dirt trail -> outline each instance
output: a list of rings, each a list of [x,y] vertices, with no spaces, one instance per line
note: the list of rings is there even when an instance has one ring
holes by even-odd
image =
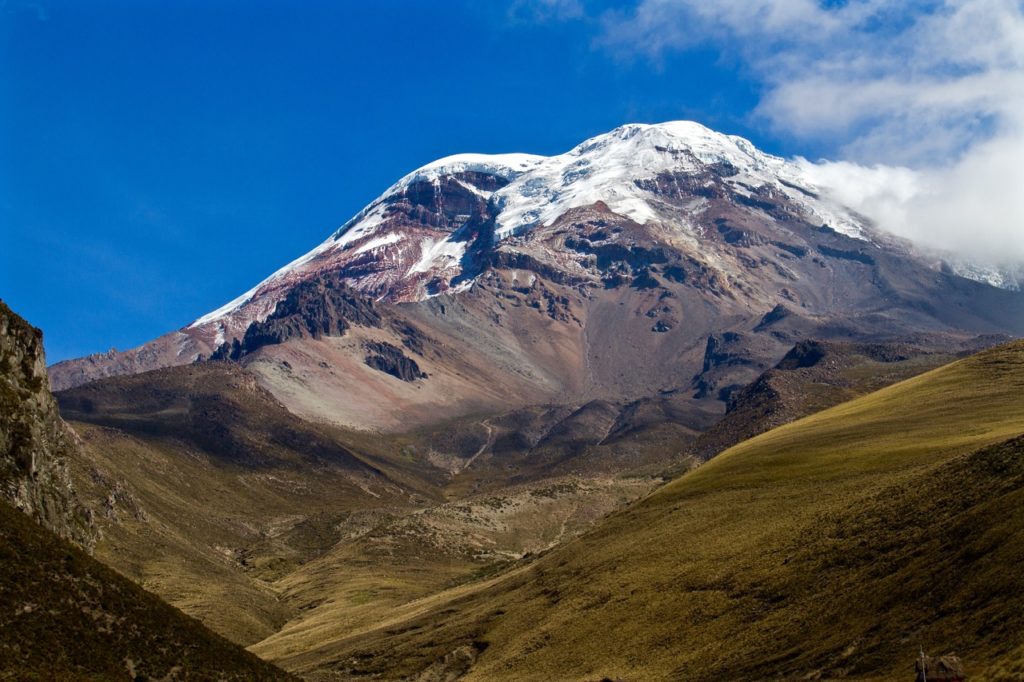
[[[464,466],[460,469],[460,473],[468,469],[477,458],[493,445],[494,441],[494,427],[489,424],[488,420],[484,420],[480,423],[488,432],[487,438],[483,445],[466,462]]]

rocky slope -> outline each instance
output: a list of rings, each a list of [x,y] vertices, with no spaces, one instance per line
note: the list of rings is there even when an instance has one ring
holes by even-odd
[[[887,236],[819,191],[800,165],[762,153],[743,139],[718,134],[691,122],[624,126],[555,157],[460,155],[429,164],[402,179],[320,245],[224,307],[138,349],[61,363],[52,368],[53,386],[63,389],[98,377],[191,362],[211,355],[241,359],[286,406],[303,415],[348,426],[394,430],[481,411],[503,411],[528,405],[642,398],[658,390],[691,390],[702,399],[722,401],[780,359],[796,340],[809,337],[876,342],[900,340],[922,333],[1024,333],[1024,295],[960,277],[938,260]],[[356,404],[352,394],[377,396],[374,406]],[[413,349],[406,328],[430,342]]]
[[[49,389],[41,332],[30,325],[0,300],[0,497],[35,519],[58,535],[88,548],[96,540],[90,511],[81,505],[70,479],[67,460],[75,451],[74,437],[65,426]]]

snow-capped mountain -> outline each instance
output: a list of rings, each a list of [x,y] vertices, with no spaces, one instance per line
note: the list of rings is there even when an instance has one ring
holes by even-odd
[[[548,226],[571,209],[603,202],[612,212],[642,224],[658,224],[697,244],[701,237],[698,218],[709,202],[698,193],[684,209],[667,202],[649,185],[663,175],[697,178],[710,169],[738,196],[751,199],[768,188],[784,196],[803,213],[809,223],[828,226],[845,235],[866,240],[870,230],[865,220],[820,194],[802,166],[761,152],[743,138],[720,134],[694,122],[678,121],[654,125],[630,124],[591,139],[564,154],[548,157],[523,154],[461,154],[440,159],[406,175],[317,247],[281,269],[235,300],[195,321],[189,328],[203,327],[251,306],[250,320],[268,315],[282,287],[313,272],[351,269],[347,282],[356,289],[393,302],[418,301],[444,292],[468,288],[479,273],[468,271],[464,259],[483,229],[492,240],[491,246],[499,248],[539,226]],[[715,181],[707,178],[701,185],[709,188]]]
[[[698,394],[720,397],[784,353],[796,338],[917,339],[921,334],[1024,333],[1024,296],[972,281],[988,274],[944,262],[884,233],[816,187],[805,165],[763,153],[742,138],[720,134],[690,121],[654,125],[630,124],[593,138],[558,156],[461,154],[436,161],[406,175],[316,247],[222,307],[140,348],[60,363],[50,371],[55,388],[65,388],[99,377],[192,362],[212,355],[239,358],[266,371],[267,385],[298,411],[335,419],[338,403],[323,404],[323,382],[336,381],[336,402],[362,381],[374,391],[399,391],[406,406],[462,395],[473,405],[564,397],[616,399],[693,385]],[[308,346],[300,356],[284,358],[286,339],[344,336],[354,340],[336,355],[340,345]],[[391,368],[393,375],[433,389],[415,390],[366,374],[368,365]],[[271,368],[309,366],[301,377]],[[415,363],[402,349],[415,349]]]

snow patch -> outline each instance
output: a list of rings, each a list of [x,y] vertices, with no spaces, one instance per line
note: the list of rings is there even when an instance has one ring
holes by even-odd
[[[748,187],[773,186],[802,208],[813,220],[856,238],[865,239],[863,221],[837,204],[801,191],[799,187],[812,184],[799,165],[759,151],[748,141],[740,137],[723,135],[694,122],[679,121],[660,124],[631,124],[591,139],[562,155],[546,158],[493,195],[501,208],[498,218],[498,238],[521,233],[536,225],[549,225],[568,210],[602,201],[613,211],[640,223],[657,221],[659,216],[651,195],[637,186],[634,180],[652,178],[663,172],[697,172],[712,164],[727,164],[737,172],[725,180],[737,192],[747,196],[751,194]]]
[[[393,244],[401,240],[404,237],[399,233],[393,232],[383,236],[374,238],[363,244],[352,253],[357,255],[388,245]]]
[[[548,157],[526,154],[460,154],[439,159],[407,174],[310,252],[284,266],[254,288],[192,323],[193,328],[225,317],[252,301],[265,287],[334,248],[342,252],[361,241],[351,255],[364,254],[386,246],[399,245],[387,258],[407,268],[394,274],[400,278],[428,272],[457,270],[469,243],[419,231],[378,233],[388,216],[391,200],[416,182],[438,182],[445,177],[454,177],[464,188],[494,204],[497,210],[495,230],[498,242],[524,234],[536,226],[550,225],[569,210],[602,201],[613,211],[640,223],[664,224],[668,238],[681,238],[699,246],[702,235],[689,216],[697,216],[707,205],[707,199],[696,198],[680,211],[676,208],[662,220],[666,205],[656,196],[638,186],[636,180],[656,178],[660,173],[699,173],[714,165],[730,169],[720,177],[737,193],[753,197],[752,188],[769,187],[787,197],[813,225],[825,225],[847,236],[868,241],[873,233],[872,224],[819,185],[814,165],[802,159],[788,160],[762,152],[741,137],[720,134],[694,122],[676,121],[659,124],[630,124],[587,140],[564,154]],[[960,264],[958,273],[1003,287],[1020,286],[1024,276]],[[458,175],[476,173],[500,177],[508,183],[494,192],[482,190]],[[466,289],[473,283],[469,279],[449,291]]]
[[[421,257],[409,270],[409,274],[428,272],[435,269],[444,269],[459,261],[466,252],[466,242],[454,242],[447,239],[436,241],[428,237],[421,242]]]

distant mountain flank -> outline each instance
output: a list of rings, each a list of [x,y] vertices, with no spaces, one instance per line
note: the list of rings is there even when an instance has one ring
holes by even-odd
[[[529,405],[642,399],[660,391],[684,391],[722,411],[732,392],[772,366],[800,339],[892,343],[932,334],[963,341],[980,334],[1024,334],[1024,295],[957,275],[961,271],[884,233],[813,184],[804,166],[760,152],[750,142],[688,122],[623,126],[554,157],[465,154],[438,160],[405,176],[322,243],[226,305],[136,349],[61,362],[51,368],[52,387],[63,390],[98,378],[214,359],[242,362],[286,406],[300,415],[357,428],[395,430],[477,412],[498,412]],[[373,406],[352,401],[353,391],[375,396]]]

